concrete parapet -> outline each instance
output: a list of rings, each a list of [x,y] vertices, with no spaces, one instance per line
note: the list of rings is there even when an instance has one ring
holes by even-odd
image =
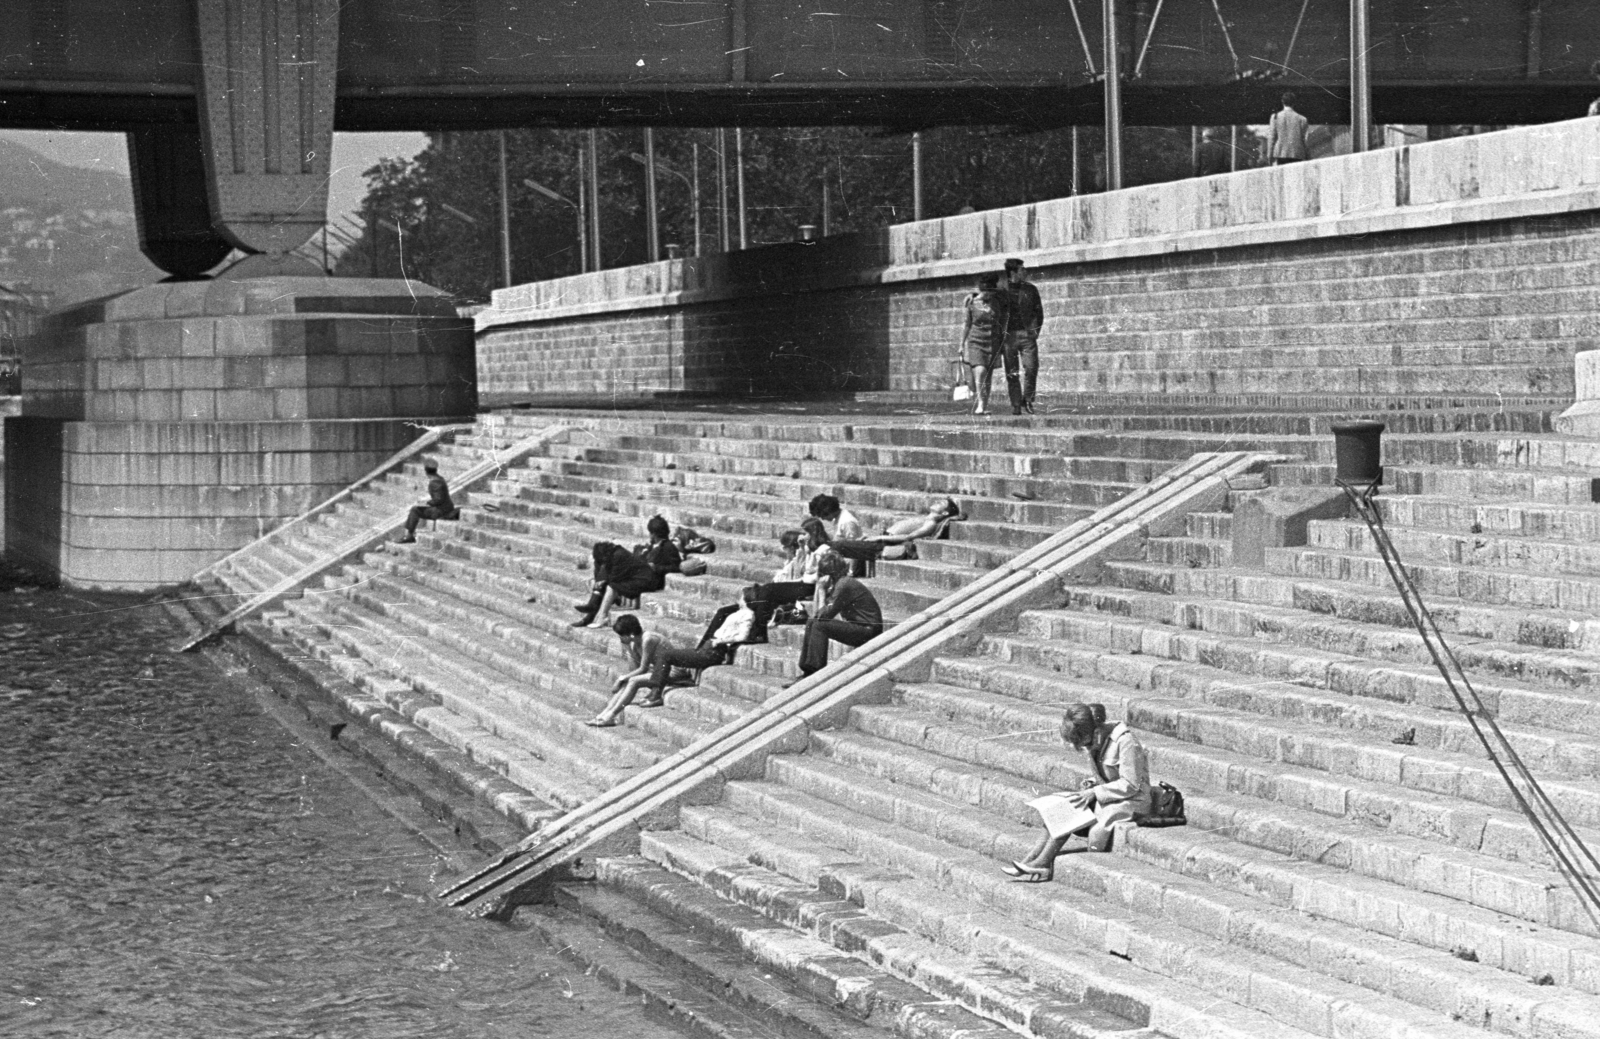
[[[138,589],[176,583],[329,496],[415,438],[418,425],[469,416],[477,409],[470,323],[458,317],[448,296],[427,286],[398,280],[262,278],[230,281],[164,283],[71,307],[50,316],[24,347],[23,417],[8,420],[7,435],[19,448],[11,454],[5,501],[12,529],[7,554],[79,586]]]
[[[613,270],[506,288],[477,317],[480,389],[488,402],[568,396],[634,398],[654,395],[843,390],[933,391],[948,386],[968,279],[1010,255],[1024,256],[1046,298],[1043,392],[1058,397],[1091,393],[1297,394],[1334,391],[1368,396],[1467,391],[1552,396],[1570,392],[1570,357],[1597,337],[1594,301],[1600,296],[1593,231],[1600,218],[1600,122],[1580,120],[907,224],[884,231]]]

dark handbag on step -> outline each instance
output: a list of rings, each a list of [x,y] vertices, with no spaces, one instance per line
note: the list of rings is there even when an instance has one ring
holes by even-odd
[[[1152,790],[1150,811],[1138,819],[1138,825],[1146,827],[1160,827],[1184,825],[1186,821],[1184,798],[1180,790],[1165,782],[1161,782]]]

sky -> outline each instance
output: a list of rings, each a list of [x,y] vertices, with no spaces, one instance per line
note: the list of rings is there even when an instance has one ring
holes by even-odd
[[[333,215],[357,212],[366,190],[362,172],[384,157],[411,157],[424,147],[427,138],[420,132],[399,133],[335,133],[330,181],[329,212]],[[78,167],[111,171],[128,176],[128,158],[124,134],[116,133],[0,130],[0,137],[23,145],[57,162]]]

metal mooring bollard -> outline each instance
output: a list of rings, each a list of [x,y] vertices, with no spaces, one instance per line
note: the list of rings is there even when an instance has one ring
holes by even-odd
[[[1332,424],[1331,428],[1335,438],[1336,456],[1336,470],[1335,481],[1337,485],[1357,487],[1374,487],[1383,483],[1383,471],[1381,463],[1381,438],[1386,427],[1385,423],[1369,420],[1357,420]]]

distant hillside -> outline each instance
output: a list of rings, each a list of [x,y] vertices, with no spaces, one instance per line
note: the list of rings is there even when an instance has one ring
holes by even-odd
[[[29,285],[34,289],[54,293],[57,306],[157,281],[164,275],[139,252],[130,180],[117,174],[62,165],[14,142],[0,138],[0,283]]]

